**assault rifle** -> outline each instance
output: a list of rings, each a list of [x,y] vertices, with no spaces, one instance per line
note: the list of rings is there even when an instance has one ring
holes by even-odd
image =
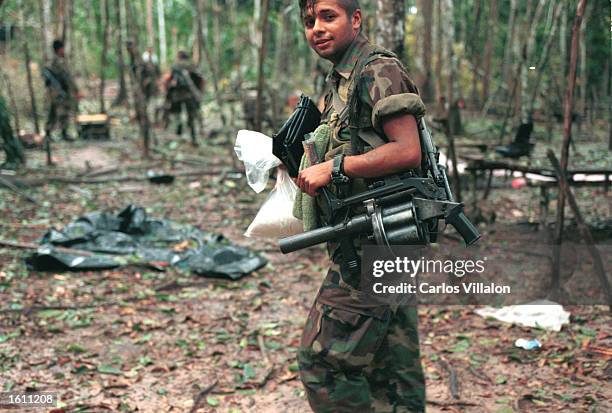
[[[61,98],[65,98],[67,95],[66,90],[62,82],[60,82],[55,74],[52,70],[45,66],[42,70],[42,76],[45,81],[45,86],[49,86],[55,90]]]
[[[418,124],[422,155],[421,173],[418,175],[411,172],[384,177],[370,185],[367,191],[341,199],[324,189],[323,194],[326,206],[324,213],[330,225],[300,234],[280,239],[280,249],[284,254],[328,241],[352,238],[365,235],[380,245],[425,245],[436,241],[438,230],[438,221],[443,218],[445,223],[452,225],[463,238],[467,246],[475,243],[480,237],[479,232],[464,214],[462,204],[455,201],[448,182],[444,166],[438,164],[439,155],[423,119],[419,117]],[[363,206],[366,212],[351,215],[354,209]]]
[[[277,133],[273,135],[273,154],[279,158],[287,168],[291,177],[297,177],[302,156],[304,154],[303,139],[305,134],[312,132],[316,129],[319,124],[321,114],[312,100],[305,95],[301,95],[297,106],[294,112]]]

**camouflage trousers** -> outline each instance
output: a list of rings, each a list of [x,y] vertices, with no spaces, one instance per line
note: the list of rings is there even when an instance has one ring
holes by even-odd
[[[67,129],[69,122],[69,118],[72,111],[71,103],[68,101],[60,99],[52,99],[49,109],[45,131],[50,132],[58,126],[62,129]]]
[[[190,129],[192,141],[196,141],[196,131],[199,125],[201,127],[202,120],[200,113],[200,103],[194,99],[189,99],[187,100],[180,100],[167,102],[167,109],[165,113],[164,128],[168,126],[170,119],[170,115],[174,115],[176,118],[178,123],[177,128],[177,134],[181,135],[182,129],[182,123],[181,116],[183,108],[187,114],[187,124]]]
[[[363,293],[354,289],[342,281],[346,272],[334,263],[321,287],[309,314],[302,336],[298,357],[301,379],[305,387],[311,408],[317,413],[376,413],[425,412],[425,384],[420,359],[416,306],[400,306],[394,309],[387,305],[376,304]]]

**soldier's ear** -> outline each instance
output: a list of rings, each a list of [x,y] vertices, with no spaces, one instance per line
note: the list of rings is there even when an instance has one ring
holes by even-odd
[[[353,12],[351,24],[352,22],[352,27],[354,30],[358,30],[361,28],[362,20],[361,9],[357,9]]]

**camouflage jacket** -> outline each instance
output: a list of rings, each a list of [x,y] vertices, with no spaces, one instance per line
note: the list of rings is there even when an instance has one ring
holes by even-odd
[[[57,81],[56,85],[54,82],[45,82],[50,95],[53,100],[61,99],[70,101],[75,100],[78,93],[78,89],[66,64],[65,59],[55,55],[47,69],[51,71],[52,74]],[[62,90],[58,90],[57,83],[61,89]]]
[[[372,45],[364,35],[359,34],[337,64],[333,66],[327,78],[328,90],[325,99],[325,105],[322,115],[322,121],[330,126],[331,136],[324,158],[328,161],[340,152],[348,155],[364,153],[389,141],[383,132],[382,121],[384,117],[405,113],[412,113],[412,105],[414,94],[418,94],[418,90],[408,76],[403,66],[393,53]],[[367,187],[367,182],[362,179],[353,179],[347,195],[363,192]],[[357,147],[352,141],[349,124],[355,125],[359,139]],[[351,99],[355,99],[356,107],[351,109]],[[329,189],[335,193],[335,188],[330,184]],[[317,202],[322,202],[319,196]]]
[[[197,92],[202,92],[203,88],[203,78],[193,63],[186,61],[179,61],[172,67],[171,76],[168,86],[168,98],[174,102],[189,100],[198,100]],[[190,79],[185,78],[185,74],[188,74]],[[192,90],[195,85],[196,90]],[[191,87],[189,84],[191,81]]]
[[[360,138],[365,141],[363,147],[357,151],[361,153],[388,141],[384,134],[382,123],[383,117],[409,112],[406,101],[402,96],[407,93],[418,94],[418,90],[408,76],[401,62],[391,52],[372,46],[364,35],[359,34],[345,53],[340,62],[334,65],[327,78],[328,88],[322,117],[322,121],[328,123],[332,130],[332,135],[325,159],[328,160],[338,153],[352,154],[353,150],[350,144],[349,119],[348,107],[345,109],[347,113],[342,114],[342,106],[349,105],[350,93],[357,93],[358,104],[357,123]],[[366,59],[365,66],[357,67],[360,57]],[[371,57],[364,56],[367,52]]]

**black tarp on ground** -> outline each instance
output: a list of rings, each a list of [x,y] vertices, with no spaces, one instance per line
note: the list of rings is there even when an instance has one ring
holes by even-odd
[[[32,269],[41,271],[84,270],[97,270],[117,268],[126,265],[142,265],[158,268],[176,266],[204,276],[221,277],[237,279],[264,266],[267,262],[264,258],[245,248],[233,245],[220,234],[202,231],[192,226],[159,219],[148,218],[143,207],[130,205],[116,215],[104,212],[94,212],[82,216],[59,231],[54,229],[49,230],[41,240],[41,247],[26,261]]]

